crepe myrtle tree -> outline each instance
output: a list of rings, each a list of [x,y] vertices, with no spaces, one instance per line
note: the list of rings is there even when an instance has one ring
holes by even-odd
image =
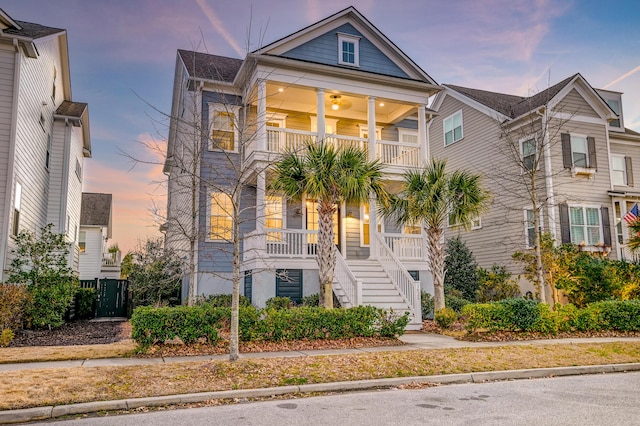
[[[471,221],[485,209],[488,193],[482,189],[479,176],[463,170],[446,171],[446,160],[433,159],[422,168],[408,170],[403,177],[402,187],[399,193],[391,196],[388,204],[383,204],[382,208],[385,216],[393,218],[401,225],[421,224],[427,236],[427,245],[434,284],[434,308],[436,312],[445,307],[444,288],[444,266],[445,254],[443,244],[444,229],[448,222],[459,224],[467,228],[471,227]]]
[[[373,193],[382,204],[386,204],[388,196],[382,181],[383,177],[382,167],[378,160],[368,161],[366,150],[356,147],[337,147],[323,140],[318,143],[307,142],[302,152],[289,151],[284,154],[281,159],[274,164],[271,170],[273,174],[270,189],[296,201],[306,198],[317,201],[318,219],[318,245],[317,260],[319,271],[321,305],[326,308],[333,308],[333,293],[332,286],[336,261],[334,238],[334,215],[340,203],[350,203],[359,204],[367,202]]]

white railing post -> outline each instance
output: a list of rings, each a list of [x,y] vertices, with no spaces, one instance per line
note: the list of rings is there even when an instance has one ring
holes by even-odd
[[[362,296],[363,284],[361,280],[357,280],[356,283],[356,291],[355,306],[359,306],[362,305]]]

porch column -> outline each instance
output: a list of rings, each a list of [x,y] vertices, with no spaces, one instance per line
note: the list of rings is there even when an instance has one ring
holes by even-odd
[[[429,158],[428,146],[427,141],[427,135],[425,105],[419,105],[418,110],[418,138],[420,146],[422,163],[426,163]]]
[[[266,198],[265,194],[266,188],[266,183],[265,170],[259,171],[257,176],[256,195],[256,229],[261,238],[262,239],[265,234],[266,226]]]
[[[266,127],[267,121],[266,104],[267,106],[266,80],[260,78],[257,82],[257,97],[258,95],[257,104],[257,151],[266,151],[267,147],[267,131]]]
[[[370,162],[377,158],[376,137],[376,97],[369,96],[368,100],[368,155]],[[369,204],[369,226],[370,258],[377,258],[376,249],[377,239],[376,237],[378,228],[377,223],[377,205],[375,196],[371,193]]]
[[[318,142],[324,141],[326,128],[325,121],[325,107],[324,98],[325,90],[322,88],[317,88],[317,132]]]

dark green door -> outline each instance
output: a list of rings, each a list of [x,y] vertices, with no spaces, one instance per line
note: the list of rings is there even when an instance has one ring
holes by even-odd
[[[288,297],[297,304],[301,303],[302,297],[302,270],[281,269],[276,271],[276,296],[281,297]]]
[[[126,315],[128,288],[128,280],[105,279],[101,279],[98,284],[99,288],[99,296],[97,313],[97,317],[125,317]]]

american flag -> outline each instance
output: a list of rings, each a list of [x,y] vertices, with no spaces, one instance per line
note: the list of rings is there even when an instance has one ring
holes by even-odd
[[[637,219],[640,214],[639,210],[638,205],[636,202],[633,207],[631,209],[623,218],[628,224],[632,223]]]

